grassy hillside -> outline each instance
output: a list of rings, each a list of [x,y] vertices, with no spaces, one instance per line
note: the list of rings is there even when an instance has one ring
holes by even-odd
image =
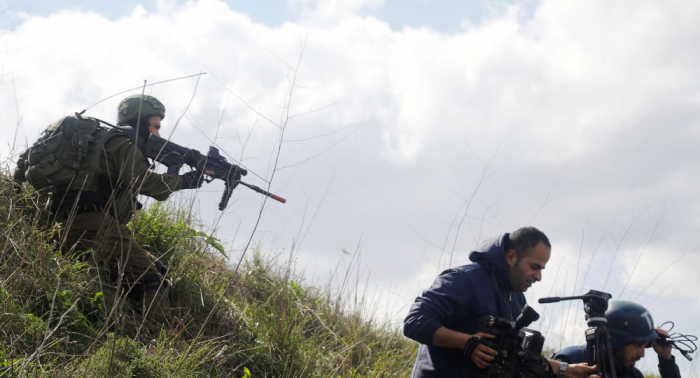
[[[131,226],[139,243],[168,264],[174,285],[172,298],[178,319],[169,327],[160,327],[142,319],[139,311],[126,300],[116,297],[110,282],[97,280],[97,271],[84,262],[81,251],[62,251],[58,242],[62,234],[60,226],[46,227],[41,201],[28,191],[17,193],[3,176],[0,185],[0,353],[0,376],[97,377],[382,377],[405,376],[411,369],[416,346],[397,332],[349,310],[327,291],[305,285],[303,279],[288,272],[288,268],[254,253],[235,275],[224,258],[222,245],[213,237],[196,231],[195,221],[177,208],[158,206],[142,211]]]

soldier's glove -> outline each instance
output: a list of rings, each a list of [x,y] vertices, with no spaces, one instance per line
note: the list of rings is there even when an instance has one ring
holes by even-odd
[[[194,189],[199,188],[203,185],[203,180],[204,172],[199,170],[191,171],[181,175],[180,176],[183,182],[182,189]]]

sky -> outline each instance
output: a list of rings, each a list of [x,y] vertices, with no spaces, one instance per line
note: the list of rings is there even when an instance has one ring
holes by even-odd
[[[535,301],[544,296],[580,294],[592,289],[611,293],[615,299],[636,301],[649,309],[657,325],[671,319],[680,333],[697,334],[700,327],[700,284],[698,248],[700,157],[700,53],[696,48],[700,27],[700,3],[677,1],[495,1],[353,0],[182,1],[166,0],[154,2],[0,1],[0,126],[5,136],[0,155],[5,167],[55,119],[87,108],[87,115],[113,121],[120,98],[143,91],[159,98],[167,108],[161,134],[179,144],[205,152],[213,143],[232,161],[250,170],[244,181],[264,187],[288,200],[286,204],[269,201],[246,188],[237,188],[225,212],[216,209],[224,184],[215,181],[196,191],[183,191],[169,201],[192,207],[201,220],[201,228],[226,242],[232,264],[238,261],[250,239],[253,247],[283,263],[290,261],[305,282],[366,299],[358,305],[369,316],[399,325],[414,299],[447,267],[468,263],[468,253],[486,239],[530,224],[546,232],[554,248],[542,280],[525,294],[542,318],[531,326],[543,332],[551,349],[583,342],[585,324],[581,303],[540,305]],[[678,362],[686,376],[697,368],[676,353]],[[655,370],[656,356],[648,356],[640,367]]]

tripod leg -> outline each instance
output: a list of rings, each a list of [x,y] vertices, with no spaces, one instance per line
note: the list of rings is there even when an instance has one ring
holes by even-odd
[[[598,360],[600,363],[598,366],[598,371],[606,373],[606,378],[616,378],[616,372],[610,340],[610,337],[606,329],[596,333],[597,337],[596,339]]]

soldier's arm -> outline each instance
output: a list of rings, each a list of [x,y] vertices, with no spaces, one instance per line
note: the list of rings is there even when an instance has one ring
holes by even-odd
[[[126,183],[131,182],[139,193],[151,197],[159,201],[167,199],[171,193],[182,189],[182,178],[177,175],[160,174],[153,172],[149,169],[148,161],[137,148],[133,142],[126,138],[115,137],[105,145],[106,153],[111,159],[114,165],[125,179],[121,180]]]

